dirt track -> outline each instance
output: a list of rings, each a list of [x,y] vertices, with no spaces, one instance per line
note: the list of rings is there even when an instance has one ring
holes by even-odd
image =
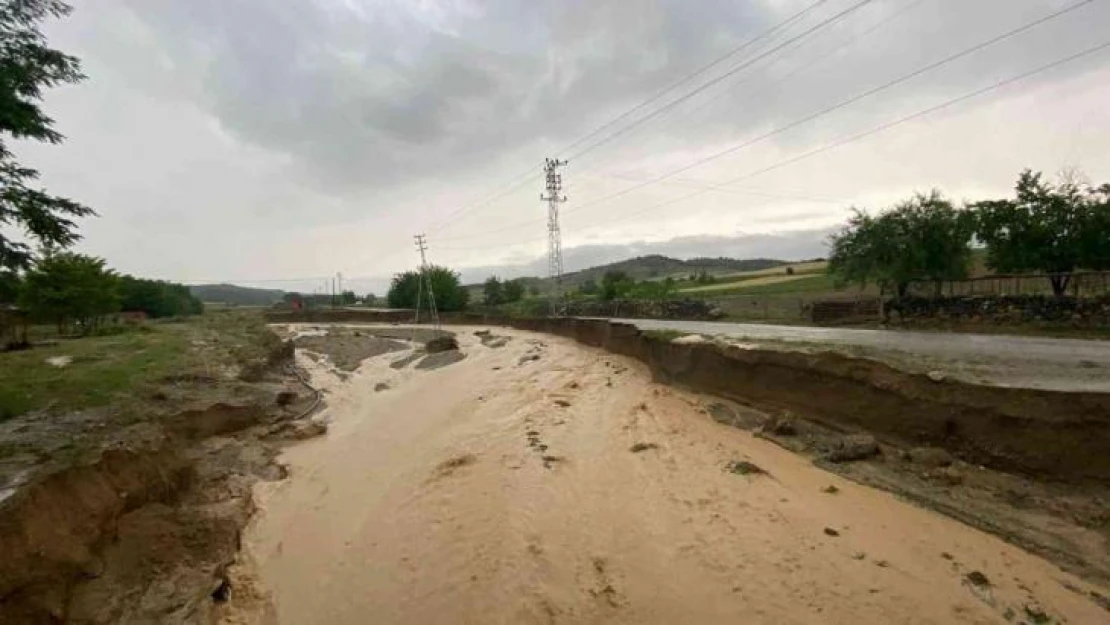
[[[468,330],[456,327],[467,359],[433,372],[388,367],[398,354],[374,357],[344,383],[318,366],[314,381],[329,390],[330,434],[287,451],[290,480],[259,486],[260,510],[245,538],[249,564],[237,571],[230,622],[329,623],[545,623],[549,622],[706,623],[1005,623],[1007,617],[1034,622],[1040,611],[1067,623],[1104,623],[1108,613],[1089,598],[1092,586],[996,538],[819,470],[806,460],[743,431],[718,425],[702,412],[702,398],[652,383],[644,365],[556,338],[501,329],[513,339],[502,348],[484,347]],[[741,475],[725,470],[731,461],[748,460],[768,473]],[[271,592],[270,615],[249,594]],[[375,393],[379,381],[391,388]]]

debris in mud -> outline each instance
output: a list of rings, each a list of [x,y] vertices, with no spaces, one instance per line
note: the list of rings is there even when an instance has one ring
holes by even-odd
[[[305,440],[326,434],[328,430],[327,424],[321,421],[310,420],[306,421],[287,422],[280,425],[270,431],[270,437],[281,438],[291,440]]]
[[[231,587],[229,581],[226,579],[222,579],[216,589],[210,594],[214,602],[221,603],[225,603],[230,599],[231,593]]]
[[[576,381],[571,381],[567,386],[568,389],[578,389],[580,384]]]
[[[905,453],[905,457],[910,461],[927,467],[938,468],[950,466],[954,461],[953,457],[946,449],[935,447],[920,447],[912,449]]]
[[[983,588],[992,586],[986,575],[977,570],[969,572],[965,577],[965,579],[974,586]]]
[[[957,486],[963,484],[964,480],[964,475],[953,467],[950,466],[928,471],[924,474],[927,479],[934,481],[940,482],[949,486]]]
[[[425,345],[425,350],[430,354],[452,351],[457,351],[459,347],[457,339],[452,335],[444,335],[429,340]]]
[[[606,385],[608,387],[612,387],[613,385],[611,378],[607,378]]]
[[[293,341],[298,349],[327,355],[329,360],[341,371],[354,371],[366,359],[392,352],[402,351],[408,347],[406,343],[395,339],[369,335],[358,335],[338,329],[334,329],[325,335],[313,336],[300,336]]]
[[[866,554],[863,552],[855,552],[852,556],[853,559],[858,560],[862,560],[866,558]]]
[[[498,371],[502,369],[503,368],[499,366],[498,366],[491,367],[491,370],[494,371]]]
[[[951,554],[947,552],[941,552],[941,557],[945,559],[950,561],[954,560],[954,556]]]
[[[1110,597],[1105,596],[1094,590],[1090,590],[1089,593],[1090,598],[1098,605],[1106,611],[1110,612]]]
[[[374,390],[375,392],[379,392],[387,390],[391,388],[386,382],[380,382],[375,385]]]
[[[549,455],[545,455],[541,457],[541,459],[545,468],[550,468],[554,464],[565,462],[566,460],[563,456]]]
[[[557,399],[553,401],[555,405],[561,407],[568,407],[572,404],[569,401],[561,399]]]
[[[275,404],[284,407],[293,403],[298,399],[299,395],[296,391],[286,390],[278,392],[275,396]]]
[[[840,489],[834,485],[830,485],[822,489],[822,492],[829,494],[836,494],[840,492]]]
[[[401,369],[406,367],[410,364],[422,358],[425,354],[421,352],[413,352],[413,353],[390,363],[390,367],[394,369]]]
[[[797,427],[796,422],[792,414],[786,412],[778,416],[772,417],[762,426],[762,432],[769,433],[781,436],[793,436],[797,434]]]
[[[642,402],[638,404],[637,408],[642,411],[647,411],[648,409],[646,402]]]
[[[731,426],[735,425],[737,416],[735,411],[729,406],[719,402],[715,402],[706,407],[706,412],[716,421],[722,424]]]
[[[944,372],[936,370],[928,371],[926,375],[929,380],[938,383],[942,382],[947,379],[947,375]]]
[[[726,466],[726,470],[732,473],[742,475],[755,475],[766,474],[766,471],[760,467],[749,461],[743,460],[735,460],[729,462]]]
[[[630,451],[633,453],[638,453],[652,449],[657,449],[658,445],[654,443],[645,443],[641,442],[635,444],[630,447]]]
[[[447,477],[453,474],[457,469],[471,465],[477,462],[477,458],[474,454],[467,453],[449,459],[440,463],[436,468],[436,476],[440,478]]]
[[[832,537],[837,537],[841,534],[838,531],[830,527],[825,527],[823,531],[825,535]]]
[[[417,370],[435,370],[458,362],[466,358],[465,354],[457,350],[427,354],[416,366]]]
[[[473,332],[473,335],[479,337],[487,337],[491,335],[491,330],[485,329],[487,330],[480,330]]]
[[[1046,612],[1038,606],[1026,604],[1023,608],[1027,618],[1035,625],[1046,625],[1052,621]]]
[[[523,365],[529,362],[536,361],[540,360],[540,354],[527,354],[518,359],[518,365]]]
[[[868,459],[881,453],[876,440],[873,436],[866,434],[852,434],[844,437],[838,442],[836,447],[825,456],[826,460],[836,463],[847,462]]]

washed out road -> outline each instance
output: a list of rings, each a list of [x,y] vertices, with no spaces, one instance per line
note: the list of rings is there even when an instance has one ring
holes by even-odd
[[[951,369],[958,376],[963,373],[971,381],[1010,386],[1074,391],[1079,390],[1110,392],[1110,341],[995,335],[857,329],[670,320],[612,319],[613,322],[633,324],[642,330],[669,330],[759,342],[768,341],[787,346],[793,344],[821,345],[836,348],[848,348],[859,354],[929,368]]]
[[[287,449],[288,480],[259,486],[259,511],[244,538],[248,558],[232,587],[255,587],[258,605],[243,605],[226,622],[342,625],[372,623],[956,623],[1001,624],[1028,607],[1075,624],[1105,622],[1107,612],[1063,584],[1084,587],[1084,583],[1049,563],[989,535],[820,470],[807,461],[744,431],[719,425],[703,413],[704,398],[652,383],[643,365],[563,339],[495,328],[511,340],[501,348],[481,346],[468,329],[456,329],[467,359],[437,370],[392,369],[397,353],[371,358],[344,382],[303,356],[298,358],[327,391],[329,434]],[[741,459],[767,472],[739,475],[725,469]]]

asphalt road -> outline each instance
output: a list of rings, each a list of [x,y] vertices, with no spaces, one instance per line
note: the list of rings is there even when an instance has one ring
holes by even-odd
[[[851,348],[854,352],[886,360],[891,359],[918,369],[941,368],[959,377],[982,383],[1062,390],[1093,390],[1110,392],[1110,341],[1047,338],[1014,336],[786,326],[734,323],[629,319],[616,319],[612,321],[634,324],[642,330],[666,329],[759,342],[772,341],[786,343],[823,344],[832,347]]]

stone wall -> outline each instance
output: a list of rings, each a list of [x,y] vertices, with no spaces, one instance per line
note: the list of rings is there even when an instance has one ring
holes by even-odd
[[[1025,324],[1089,328],[1110,327],[1110,296],[1095,298],[1056,297],[1051,296],[990,296],[978,297],[906,298],[899,301],[891,301],[886,306],[891,321],[911,323],[922,321],[943,320],[1001,325],[1012,325]]]
[[[638,318],[697,320],[710,320],[722,317],[723,313],[704,300],[685,299],[683,300],[628,300],[571,302],[568,306],[568,314],[573,316],[590,317]]]

